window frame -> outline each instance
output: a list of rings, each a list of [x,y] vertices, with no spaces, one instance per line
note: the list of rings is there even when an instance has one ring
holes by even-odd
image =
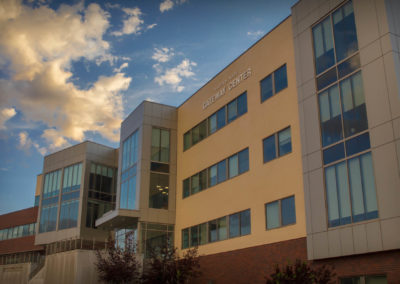
[[[281,157],[283,157],[292,153],[293,153],[292,135],[291,126],[292,125],[290,125],[286,127],[277,132],[274,133],[262,139],[263,157],[263,163],[265,164],[273,161]],[[285,153],[282,155],[280,154],[279,135],[281,133],[284,131],[288,130],[289,128],[290,134],[290,141],[291,149],[289,152]],[[266,161],[265,158],[265,152],[264,141],[272,137],[274,137],[275,149],[275,157],[272,159]]]
[[[287,88],[288,88],[288,84],[287,67],[287,63],[284,63],[266,76],[262,78],[259,82],[260,96],[260,103],[264,103],[266,101],[270,99]],[[276,72],[282,68],[284,68],[282,67],[286,66],[286,86],[280,90],[276,92],[276,88],[275,73]],[[263,94],[262,90],[263,90],[262,86],[262,82],[270,76],[271,76],[272,94],[271,96],[264,99],[263,98],[262,94]]]
[[[296,204],[296,200],[295,195],[289,195],[291,196],[284,197],[277,200],[271,201],[267,203],[264,204],[265,224],[265,230],[268,231],[282,228],[294,225],[298,224],[297,223]],[[282,212],[283,210],[282,205],[282,201],[289,198],[293,198],[294,206],[294,213],[295,221],[296,222],[283,225]],[[267,205],[275,203],[278,202],[278,217],[279,225],[276,227],[272,228],[268,228],[267,215]]]

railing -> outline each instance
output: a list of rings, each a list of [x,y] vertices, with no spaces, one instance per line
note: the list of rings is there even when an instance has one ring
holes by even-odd
[[[39,262],[35,263],[32,263],[31,270],[29,276],[29,280],[30,280],[44,267],[46,258],[44,255],[41,255],[39,259]]]
[[[49,255],[62,252],[70,251],[78,249],[89,250],[94,250],[106,248],[107,244],[107,240],[103,241],[92,240],[76,239],[68,239],[70,240],[65,240],[56,242],[46,245],[46,255]]]

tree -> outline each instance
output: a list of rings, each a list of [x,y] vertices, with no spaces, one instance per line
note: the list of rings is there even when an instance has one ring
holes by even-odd
[[[97,250],[96,253],[97,260],[96,265],[97,270],[99,274],[99,279],[107,283],[140,283],[140,265],[137,260],[135,252],[136,245],[133,242],[132,238],[127,238],[124,248],[117,246],[113,240],[109,239],[107,246],[105,250]]]
[[[267,284],[327,284],[334,283],[332,279],[335,275],[330,269],[325,266],[321,266],[316,269],[311,268],[307,263],[297,259],[293,266],[287,265],[281,269],[277,264],[275,272],[270,275],[271,279],[267,278]]]
[[[200,268],[198,252],[197,248],[188,249],[180,259],[177,253],[177,248],[172,248],[166,244],[157,250],[151,250],[151,257],[147,267],[145,267],[142,279],[143,283],[150,284],[162,283],[165,284],[178,284],[189,283],[190,280],[199,276],[200,274],[199,268]]]

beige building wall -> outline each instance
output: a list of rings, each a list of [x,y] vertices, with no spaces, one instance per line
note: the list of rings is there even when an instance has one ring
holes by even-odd
[[[199,246],[199,254],[210,254],[298,238],[305,237],[305,221],[300,140],[292,32],[292,20],[290,16],[218,74],[178,108],[177,156],[177,184],[176,207],[175,246],[181,249],[181,237],[182,229],[247,209],[251,209],[251,234]],[[238,152],[249,146],[249,171],[186,198],[182,199],[182,188],[183,180]],[[248,112],[187,150],[183,152],[183,134],[192,128],[247,90]],[[295,194],[296,224],[266,231],[265,204]],[[263,142],[261,140],[289,126],[291,127],[292,145],[292,153],[263,164]],[[286,63],[287,66],[288,87],[262,103],[260,93],[260,81]],[[251,75],[231,90],[226,89],[226,93],[203,110],[203,103],[240,74],[251,69]]]
[[[31,270],[31,264],[29,263],[20,263],[22,264],[17,264],[1,265],[0,268],[0,283],[3,284],[9,283],[18,284],[23,284],[28,283],[30,268]]]
[[[301,131],[304,184],[307,224],[307,240],[308,258],[318,259],[400,248],[400,208],[398,204],[400,200],[400,141],[400,98],[399,79],[400,17],[400,2],[395,0],[354,0],[353,3],[363,81],[363,86],[366,104],[375,178],[379,218],[367,221],[329,228],[327,224],[327,216],[321,146],[318,106],[316,91],[311,27],[337,7],[347,1],[333,0],[301,0],[292,9],[297,81]]]

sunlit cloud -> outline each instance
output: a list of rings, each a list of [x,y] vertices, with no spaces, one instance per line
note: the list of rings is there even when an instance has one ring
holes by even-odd
[[[123,63],[119,68],[116,68],[112,71],[115,73],[121,72],[121,71],[129,66],[127,62]]]
[[[148,30],[152,29],[158,25],[155,23],[149,25],[145,28]]]
[[[156,61],[164,63],[169,61],[175,54],[172,48],[162,47],[164,48],[154,48],[154,52],[152,56],[152,59]]]
[[[46,126],[41,137],[50,151],[67,146],[73,141],[79,142],[84,140],[87,132],[95,132],[112,141],[118,141],[120,124],[123,116],[122,92],[128,89],[132,79],[120,71],[128,66],[123,64],[110,76],[101,76],[86,89],[79,88],[72,79],[72,63],[82,59],[99,64],[106,61],[111,62],[115,61],[115,57],[109,52],[110,44],[102,38],[109,26],[109,15],[96,4],[91,4],[85,8],[83,2],[72,6],[62,4],[58,10],[54,10],[46,6],[32,8],[17,1],[0,1],[0,66],[10,79],[0,79],[1,104],[15,107],[14,111],[19,111],[27,122],[34,121]],[[19,138],[21,144],[34,146],[35,142],[23,134]],[[0,126],[4,126],[7,116],[10,118],[11,112],[4,114],[0,113]],[[38,146],[38,150],[43,148]]]
[[[14,108],[4,108],[0,109],[0,130],[5,130],[6,128],[5,123],[10,119],[16,115],[16,112]]]
[[[185,87],[180,84],[182,82],[182,78],[186,78],[194,76],[196,74],[192,71],[192,67],[197,66],[196,62],[191,61],[188,59],[184,59],[180,64],[175,67],[168,69],[167,69],[153,80],[161,86],[165,85],[166,84],[170,85],[173,89],[173,90],[178,92],[182,92],[184,88]]]
[[[112,35],[119,36],[131,34],[139,34],[142,29],[142,25],[144,22],[141,18],[142,13],[140,9],[136,7],[137,8],[126,8],[122,9],[125,14],[127,18],[123,22],[123,26],[121,31],[116,31],[112,33]]]
[[[163,1],[160,5],[160,11],[163,13],[164,12],[172,9],[174,5],[174,2],[170,0],[167,0]]]
[[[28,132],[24,131],[23,131],[18,134],[19,143],[17,147],[21,150],[25,151],[28,154],[30,154],[30,151],[32,147],[36,149],[40,154],[44,155],[47,153],[47,149],[44,147],[40,147],[38,143],[33,142],[29,136]]]

